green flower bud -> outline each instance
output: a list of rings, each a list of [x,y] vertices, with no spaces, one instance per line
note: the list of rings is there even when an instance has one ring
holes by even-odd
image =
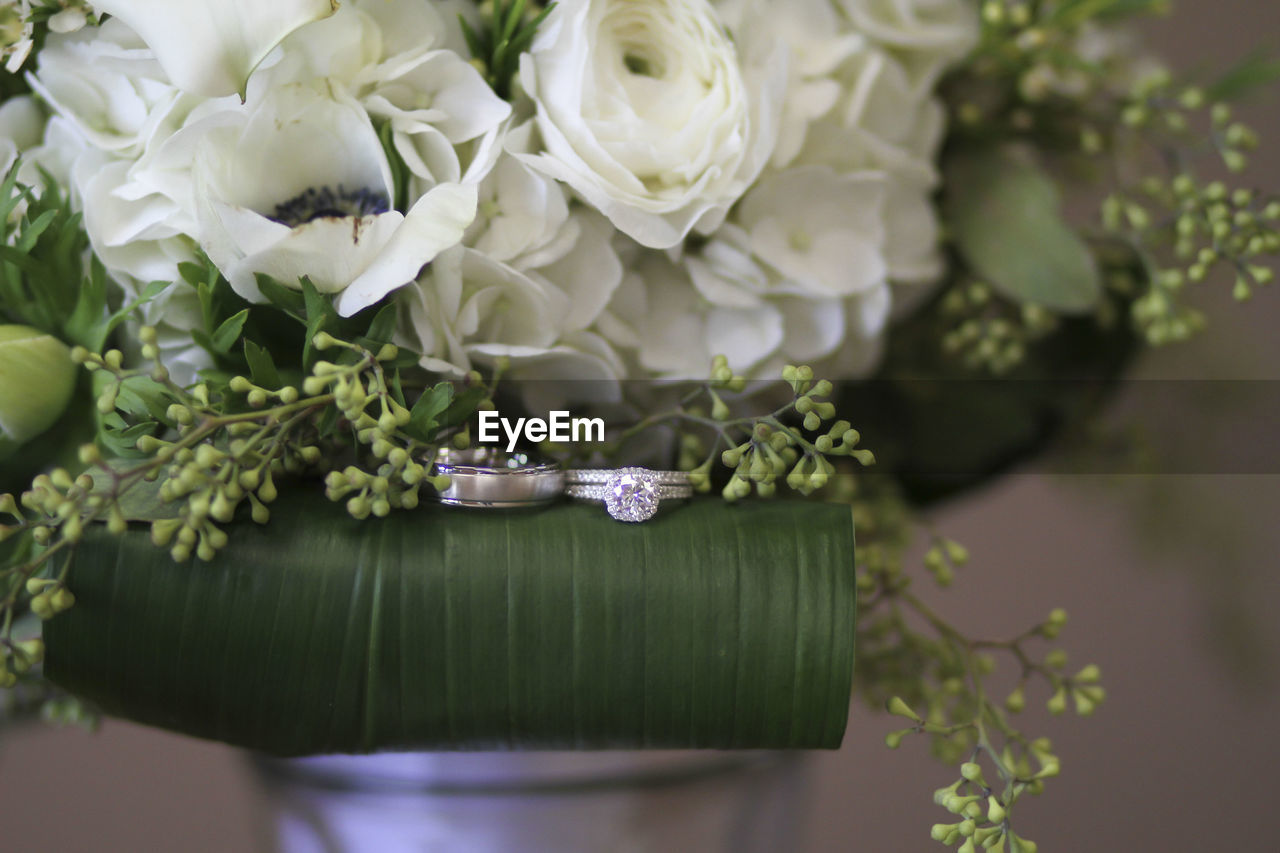
[[[261,525],[267,524],[270,518],[270,511],[254,494],[248,495],[251,507],[251,516],[254,522]]]
[[[69,590],[64,587],[58,587],[50,594],[50,603],[53,609],[54,613],[59,613],[70,609],[75,603],[75,597]]]
[[[1067,693],[1065,688],[1059,688],[1048,701],[1046,706],[1050,713],[1054,715],[1060,715],[1065,712],[1067,703]]]
[[[961,766],[961,776],[966,780],[982,786],[987,787],[980,765],[974,762],[967,762]]]
[[[1077,682],[1087,684],[1097,683],[1101,678],[1100,668],[1095,664],[1089,664],[1082,668],[1073,678]]]
[[[713,402],[712,406],[711,415],[712,419],[719,421],[724,421],[729,419],[732,413],[730,407],[717,395],[712,392],[711,397]]]
[[[886,710],[891,714],[909,719],[917,723],[923,723],[922,718],[901,698],[895,696],[889,700],[886,706]]]
[[[1020,713],[1025,709],[1026,701],[1025,690],[1023,686],[1019,685],[1005,700],[1005,708],[1012,713]]]
[[[954,837],[958,836],[957,824],[935,824],[931,829],[931,838],[938,842],[950,845]]]
[[[25,326],[3,325],[0,329],[0,459],[7,457],[19,447],[47,430],[58,420],[70,401],[76,383],[77,369],[68,347],[56,338]]]

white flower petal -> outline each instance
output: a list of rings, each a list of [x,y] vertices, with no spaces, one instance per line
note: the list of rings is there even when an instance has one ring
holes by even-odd
[[[96,8],[121,20],[135,30],[151,48],[173,83],[186,92],[212,97],[243,93],[248,77],[274,47],[295,30],[308,23],[328,17],[338,9],[334,0],[148,0],[93,0]]]
[[[337,309],[342,316],[350,316],[380,300],[390,292],[411,282],[422,268],[444,250],[459,243],[475,216],[477,199],[475,187],[467,185],[441,185],[423,196],[411,209],[394,233],[381,249],[375,261],[347,286],[338,300]]]

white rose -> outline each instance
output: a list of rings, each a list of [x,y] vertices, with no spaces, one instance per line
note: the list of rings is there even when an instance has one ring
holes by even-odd
[[[748,189],[770,157],[776,141],[778,116],[787,79],[785,57],[778,53],[765,56],[749,45],[734,45],[707,0],[563,0],[543,25],[531,52],[521,57],[521,82],[536,104],[538,126],[546,145],[543,154],[523,155],[532,166],[567,184],[636,242],[655,248],[675,247],[693,228],[707,234],[720,225],[731,205]]]

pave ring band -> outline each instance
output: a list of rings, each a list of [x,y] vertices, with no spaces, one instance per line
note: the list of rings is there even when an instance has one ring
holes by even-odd
[[[439,502],[450,506],[503,509],[540,506],[558,499],[564,493],[565,475],[558,463],[537,461],[522,453],[508,453],[492,448],[476,448],[460,451],[444,447],[436,456],[435,463],[437,473],[450,476],[450,486],[434,495]]]
[[[684,472],[656,471],[632,467],[613,470],[604,469],[572,470],[565,473],[565,494],[576,499],[603,502],[612,518],[627,522],[642,522],[652,517],[657,511],[662,500],[680,500],[692,497],[693,490]]]

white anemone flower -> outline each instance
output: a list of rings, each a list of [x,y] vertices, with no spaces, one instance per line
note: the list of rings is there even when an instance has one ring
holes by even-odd
[[[192,175],[202,246],[238,293],[250,299],[261,299],[254,276],[265,273],[295,288],[304,275],[323,293],[340,293],[336,307],[343,316],[351,316],[412,280],[439,252],[458,243],[475,216],[477,195],[474,185],[440,184],[419,198],[405,214],[391,208],[394,186],[384,151],[365,110],[346,93],[320,84],[294,84],[271,89],[251,113],[219,112],[183,131],[195,138]]]

